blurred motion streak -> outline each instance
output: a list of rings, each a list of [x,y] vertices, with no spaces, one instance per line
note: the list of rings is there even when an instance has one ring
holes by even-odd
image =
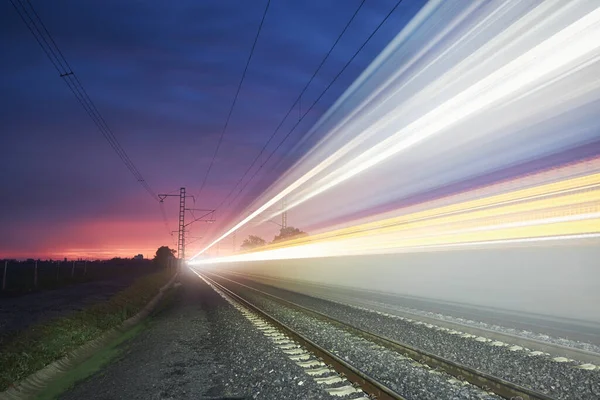
[[[261,251],[191,262],[193,264],[321,257],[376,254],[411,251],[426,247],[438,247],[493,244],[507,242],[523,242],[552,239],[573,239],[600,236],[600,173],[597,173],[483,198],[341,229],[267,246]]]
[[[298,219],[323,232],[305,238],[268,246],[261,251],[193,262],[199,263],[372,254],[409,251],[416,249],[510,242],[588,237],[600,234],[600,178],[597,157],[535,175],[540,179],[517,177],[504,183],[482,182],[485,187],[408,208],[399,207],[400,200],[495,171],[502,170],[598,140],[598,101],[600,97],[600,1],[548,1],[540,2],[429,2],[384,50],[309,132],[324,131],[325,136],[276,182],[244,210],[238,222],[225,231],[194,258],[242,227],[264,223],[285,211],[294,209]],[[361,223],[348,217],[347,222],[335,228],[332,221],[387,205],[390,211],[384,215],[370,216],[371,222]],[[277,206],[285,198],[285,208]]]

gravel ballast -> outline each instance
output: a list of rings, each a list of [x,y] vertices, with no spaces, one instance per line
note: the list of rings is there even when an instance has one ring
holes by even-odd
[[[150,327],[122,347],[122,357],[62,395],[61,399],[107,399],[111,398],[142,399],[333,399],[329,394],[260,332],[252,324],[248,319],[200,279],[188,271],[182,279],[183,284],[171,306],[153,318]]]
[[[232,278],[249,279],[254,282],[331,301],[411,318],[430,319],[467,328],[473,328],[532,340],[600,354],[600,323],[532,313],[482,307],[475,304],[464,304],[434,299],[425,299],[396,293],[382,292],[346,287],[322,285],[293,280],[239,274],[229,272]]]
[[[484,391],[465,382],[458,381],[448,374],[433,370],[395,352],[391,351],[362,338],[354,336],[342,329],[301,312],[292,309],[247,289],[239,287],[232,288],[233,285],[221,280],[219,281],[293,329],[309,338],[319,345],[332,352],[352,365],[408,399],[500,399],[495,395]]]
[[[338,320],[368,331],[432,353],[458,363],[548,395],[553,398],[562,399],[600,399],[600,370],[588,370],[580,368],[582,363],[565,360],[555,361],[553,356],[546,354],[534,355],[530,352],[505,345],[492,345],[493,341],[484,341],[485,338],[462,337],[447,330],[438,330],[433,327],[396,317],[392,317],[280,289],[244,280],[244,284],[258,288],[298,304],[320,312]]]

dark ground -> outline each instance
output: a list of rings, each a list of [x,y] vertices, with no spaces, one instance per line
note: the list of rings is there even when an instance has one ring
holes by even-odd
[[[105,301],[117,293],[129,287],[138,276],[132,275],[109,280],[76,284],[53,290],[47,290],[36,292],[22,296],[5,298],[0,299],[0,335],[23,329],[32,324],[44,322],[50,319],[63,316],[81,310],[87,306]]]
[[[100,371],[62,395],[61,399],[221,399],[229,398],[244,399],[325,399],[331,397],[252,325],[242,314],[223,299],[199,278],[187,271],[181,278],[183,285],[178,291],[170,306],[155,316],[147,329],[122,346],[121,357]]]

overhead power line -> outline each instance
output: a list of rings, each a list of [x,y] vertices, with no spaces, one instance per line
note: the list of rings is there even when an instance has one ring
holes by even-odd
[[[380,22],[346,63],[317,98],[290,129],[276,147],[260,165],[233,198],[227,203],[231,206],[241,194],[263,168],[282,145],[288,139],[298,126],[342,74],[390,17],[402,2],[404,0],[398,0],[392,8]],[[244,176],[248,173],[264,151],[269,143],[275,135],[296,104],[299,100],[306,89],[305,87],[281,122],[271,136],[259,155],[255,159],[250,167],[245,171]],[[364,2],[363,2],[352,17],[318,68],[315,74],[324,62],[331,52],[356,15],[356,14]],[[226,200],[233,192],[243,179],[242,178],[220,204],[216,209],[222,207]],[[223,219],[224,224],[227,221]],[[310,81],[314,78],[314,74]]]
[[[237,188],[255,165],[266,150],[268,146],[279,131],[279,130],[295,107],[300,103],[302,97],[335,48],[363,6],[366,0],[362,0],[361,2],[330,48],[313,73],[311,77],[307,82],[288,110],[287,112],[270,136],[258,154],[235,185],[219,205],[217,209],[221,207]],[[303,118],[300,114],[300,120]]]
[[[263,13],[262,18],[253,42],[251,50],[246,62],[242,75],[232,102],[225,122],[216,147],[209,165],[204,176],[200,189],[195,197],[199,198],[204,188],[209,175],[223,140],[224,135],[228,126],[230,120],[236,103],[243,83],[251,60],[262,28],[270,5],[270,0],[267,0],[267,3]]]
[[[266,150],[268,146],[274,138],[297,104],[299,108],[299,120],[301,121],[303,117],[300,112],[300,105],[301,99],[337,45],[363,6],[366,0],[362,0],[346,24],[315,70],[312,75],[289,108],[287,112],[270,136],[260,151],[236,183],[215,209],[218,211],[231,196],[255,165]],[[231,204],[239,195],[239,192],[234,199],[228,203]],[[248,185],[244,185],[241,191]]]
[[[398,0],[394,6],[371,33],[342,68],[331,81],[328,85],[320,94],[317,98],[303,114],[301,118],[293,125],[286,135],[270,153],[266,160],[264,161],[229,204],[233,203],[235,200],[248,184],[268,162],[277,151],[291,135],[302,121],[322,98],[356,57],[379,30],[396,9],[402,2],[404,0]]]
[[[29,0],[9,0],[22,20],[25,24],[58,72],[60,76],[66,84],[112,148],[138,182],[152,198],[158,201],[158,197],[149,185],[121,145],[90,97],[53,38]]]
[[[160,202],[159,200],[159,206],[160,210],[163,220],[165,227],[166,228],[169,235],[172,236],[172,232],[170,228],[170,227],[164,206],[164,202]]]

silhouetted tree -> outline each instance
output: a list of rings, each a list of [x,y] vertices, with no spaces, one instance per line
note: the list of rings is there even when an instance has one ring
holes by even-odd
[[[253,235],[249,235],[249,236],[246,240],[245,238],[243,242],[240,246],[242,250],[249,250],[264,246],[266,245],[266,241],[262,238],[258,236]]]
[[[302,237],[307,236],[307,234],[299,229],[294,227],[288,226],[290,227],[281,228],[279,234],[275,236],[272,242],[273,243],[274,243],[286,240],[294,239]]]
[[[162,246],[157,249],[153,262],[162,267],[167,268],[169,265],[169,259],[171,259],[175,257],[176,250],[171,249],[167,246]]]

